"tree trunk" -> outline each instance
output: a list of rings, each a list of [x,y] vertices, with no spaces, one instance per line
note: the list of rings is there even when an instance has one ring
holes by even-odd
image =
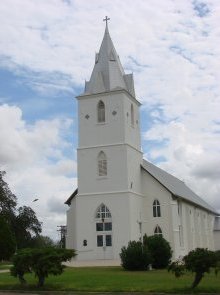
[[[26,280],[24,279],[23,274],[19,274],[18,276],[19,280],[22,285],[26,284]]]
[[[40,287],[43,287],[44,285],[45,277],[43,276],[39,276],[38,279],[38,285],[36,286]]]
[[[194,279],[194,281],[192,285],[192,289],[194,289],[200,282],[203,277],[203,273],[196,273]]]

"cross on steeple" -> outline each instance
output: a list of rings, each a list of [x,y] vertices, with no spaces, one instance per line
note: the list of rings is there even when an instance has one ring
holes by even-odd
[[[106,17],[102,20],[106,22],[106,28],[108,25],[108,21],[111,19],[106,16]]]

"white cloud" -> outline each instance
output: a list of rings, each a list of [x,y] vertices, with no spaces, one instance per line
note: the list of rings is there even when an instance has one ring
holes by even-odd
[[[59,119],[38,121],[31,125],[26,123],[22,118],[22,112],[19,108],[14,106],[2,105],[0,108],[0,161],[1,165],[0,170],[7,170],[7,181],[17,196],[19,204],[31,206],[37,213],[39,218],[44,224],[44,229],[45,233],[50,234],[56,232],[56,222],[65,224],[65,208],[64,203],[76,186],[76,163],[73,158],[68,160],[65,155],[65,148],[73,149],[69,142],[65,141],[63,136],[68,129],[72,127],[70,119],[63,120]],[[50,210],[50,203],[54,200],[59,200],[60,205],[63,209],[62,212],[55,213]],[[36,197],[39,199],[36,203],[31,203]]]
[[[91,1],[85,0],[68,1],[54,0],[21,0],[7,0],[0,3],[1,24],[0,33],[0,65],[11,69],[16,74],[25,76],[30,86],[41,92],[49,92],[66,90],[76,92],[76,87],[83,85],[84,79],[88,79],[94,63],[94,54],[99,48],[104,29],[103,17],[108,14],[111,19],[109,26],[112,38],[123,64],[128,72],[133,71],[137,96],[142,101],[143,132],[145,136],[143,147],[147,157],[155,161],[161,157],[167,160],[161,166],[190,184],[195,191],[208,199],[216,208],[220,209],[218,194],[220,188],[218,182],[219,139],[220,48],[217,44],[220,36],[220,4],[218,0],[200,1],[144,0],[95,0]],[[0,136],[5,142],[0,148],[2,163],[14,171],[15,187],[21,185],[20,191],[25,190],[29,194],[34,191],[24,184],[31,182],[35,189],[41,189],[38,194],[51,201],[66,193],[71,186],[68,176],[71,171],[71,159],[65,157],[62,150],[64,141],[60,133],[69,128],[69,122],[58,119],[40,121],[31,126],[22,120],[21,109],[5,106],[3,115],[0,119],[7,128],[2,130]],[[57,160],[54,164],[49,161],[50,154]],[[149,152],[148,144],[151,142],[155,143]],[[46,210],[47,218],[52,220],[50,213]],[[145,120],[145,116],[150,119],[150,124]],[[73,162],[73,171],[77,168]],[[35,179],[31,181],[31,174]],[[65,121],[65,126],[61,127]]]

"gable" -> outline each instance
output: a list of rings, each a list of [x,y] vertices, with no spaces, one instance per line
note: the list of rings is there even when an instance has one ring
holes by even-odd
[[[219,215],[215,210],[214,208],[213,208],[200,197],[196,194],[188,187],[186,186],[184,182],[173,176],[165,171],[161,169],[149,162],[145,160],[143,160],[141,167],[151,175],[175,197],[181,198],[192,203],[205,209],[217,215]]]

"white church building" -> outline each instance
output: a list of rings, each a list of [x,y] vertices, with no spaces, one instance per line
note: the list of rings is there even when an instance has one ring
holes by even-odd
[[[79,136],[77,154],[78,168],[78,187],[65,203],[69,206],[67,213],[67,224],[66,247],[70,249],[77,249],[76,261],[119,260],[119,256],[122,246],[127,246],[129,241],[142,239],[143,235],[162,235],[171,245],[173,252],[173,259],[186,254],[191,250],[197,247],[203,247],[211,249],[220,249],[220,220],[218,212],[197,195],[180,180],[149,162],[143,159],[143,154],[141,149],[140,118],[139,112],[140,104],[135,95],[133,78],[132,74],[125,74],[110,36],[106,19],[106,27],[103,40],[100,49],[95,58],[95,64],[89,81],[85,83],[85,91],[77,97],[78,107]]]

